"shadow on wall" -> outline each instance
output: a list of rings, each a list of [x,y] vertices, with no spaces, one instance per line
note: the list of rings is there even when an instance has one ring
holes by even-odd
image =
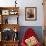
[[[36,33],[40,42],[43,43],[43,31],[41,26],[21,26],[20,28],[19,35],[20,43],[22,39],[24,35],[24,34],[28,28],[32,28]]]

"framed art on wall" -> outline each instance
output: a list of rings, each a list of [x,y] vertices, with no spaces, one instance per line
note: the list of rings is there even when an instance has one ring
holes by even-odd
[[[28,21],[32,21],[37,20],[37,8],[35,7],[26,7],[25,10],[25,20]]]
[[[9,15],[9,10],[2,10],[2,15]]]

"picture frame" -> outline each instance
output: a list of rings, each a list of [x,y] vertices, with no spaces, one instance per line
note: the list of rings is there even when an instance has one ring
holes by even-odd
[[[2,10],[2,15],[9,15],[9,10]]]
[[[14,10],[10,10],[9,13],[11,15],[16,15],[17,13],[17,11],[13,9]]]
[[[37,20],[37,8],[35,7],[25,7],[25,20],[28,21],[33,21]]]
[[[15,12],[13,9],[9,11],[10,16],[11,15],[14,15],[14,11]]]

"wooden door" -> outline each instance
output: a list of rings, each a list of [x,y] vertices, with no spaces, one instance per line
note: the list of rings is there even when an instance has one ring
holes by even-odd
[[[44,38],[45,46],[46,46],[46,0],[43,0],[43,4],[44,12]]]

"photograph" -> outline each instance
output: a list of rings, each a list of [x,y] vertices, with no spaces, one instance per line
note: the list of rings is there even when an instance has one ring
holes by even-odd
[[[9,15],[9,10],[2,10],[2,15]]]
[[[37,8],[35,7],[26,7],[25,10],[25,20],[27,20],[31,21],[32,19],[32,21],[37,19]]]

